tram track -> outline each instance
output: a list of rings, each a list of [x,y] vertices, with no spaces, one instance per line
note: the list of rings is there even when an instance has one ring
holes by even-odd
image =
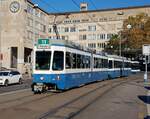
[[[131,81],[127,78],[118,78],[120,79],[112,80],[108,80],[88,85],[86,85],[80,88],[76,88],[71,90],[66,91],[62,93],[47,93],[39,95],[35,95],[30,93],[29,95],[26,95],[15,99],[3,101],[0,102],[1,112],[3,109],[6,110],[10,111],[12,110],[16,111],[24,109],[31,109],[28,107],[34,107],[35,110],[37,106],[37,105],[41,103],[45,102],[42,108],[46,108],[39,113],[35,113],[33,117],[30,119],[48,119],[54,117],[60,112],[65,109],[74,109],[76,110],[68,114],[68,115],[64,117],[60,117],[63,119],[70,119],[77,115],[85,109],[90,105],[92,104],[92,102],[97,100],[106,93],[113,88],[114,88],[128,81]],[[59,103],[56,105],[58,106],[49,104],[51,105],[45,107],[44,105],[50,103],[53,99],[62,97],[65,99],[67,95],[71,95],[69,96],[73,98],[68,99],[64,102],[59,102],[63,99],[58,99],[55,103]],[[77,102],[83,101],[86,98],[90,97],[92,94],[94,97],[94,98],[87,103],[83,103],[83,105],[78,107],[77,107],[73,105]],[[85,90],[85,91],[79,94],[75,95],[78,89],[79,93],[82,88]],[[97,93],[101,92],[100,95],[95,97],[95,95],[96,92]],[[134,80],[136,80],[136,77],[134,77]],[[4,106],[7,105],[7,107]],[[51,102],[53,103],[55,102]],[[104,89],[106,90],[103,90]]]
[[[45,119],[54,118],[58,118],[56,117],[61,118],[70,119],[77,115],[90,105],[95,101],[97,100],[112,89],[123,84],[124,83],[131,81],[132,80],[126,79],[128,80],[118,81],[118,80],[113,82],[113,81],[110,82],[106,84],[103,84],[103,85],[96,88],[95,89],[88,92],[70,101],[66,103],[51,110],[51,109],[45,113],[44,113],[37,118],[40,119]],[[70,112],[67,116],[57,116],[60,114],[56,114],[61,112],[59,111],[66,109],[64,108],[73,107],[72,105],[71,107],[72,104],[77,102],[78,101],[82,100],[82,99],[87,97],[92,94],[105,87],[108,86],[108,88],[98,96],[86,104],[85,104],[81,107],[80,108],[76,107],[78,109],[74,112]],[[135,78],[134,80],[136,80]]]
[[[44,95],[46,96],[41,95],[37,95],[33,94],[25,96],[15,99],[4,101],[0,102],[0,106],[1,104],[5,105],[3,104],[9,104],[15,102],[17,102],[17,104],[15,104],[9,107],[10,108],[14,108],[24,105],[29,104],[34,102],[34,103],[43,99],[51,97],[58,94],[53,93],[51,94],[52,93],[48,94]],[[31,98],[33,99],[28,99]]]

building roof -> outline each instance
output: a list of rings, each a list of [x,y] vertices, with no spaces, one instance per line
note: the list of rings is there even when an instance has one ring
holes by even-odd
[[[65,12],[56,13],[52,13],[48,12],[43,9],[39,7],[37,8],[39,9],[45,13],[49,15],[60,15],[73,14],[87,13],[94,12],[99,12],[112,11],[121,10],[134,9],[146,8],[150,8],[150,5],[145,5],[141,6],[131,6],[127,7],[113,8],[102,9],[94,10],[80,11]],[[28,2],[33,5],[35,4],[31,1],[33,0],[27,0],[27,2]]]
[[[38,6],[37,8],[44,12],[45,13],[49,15],[50,14]],[[34,2],[33,4],[32,0],[27,0],[27,2],[34,6]]]
[[[67,12],[57,13],[49,13],[49,15],[57,15],[70,14],[76,14],[85,13],[96,12],[100,12],[111,11],[122,10],[135,9],[146,8],[150,8],[150,5],[144,5],[142,6],[133,6],[127,7],[113,8],[102,9],[94,10],[80,11]]]

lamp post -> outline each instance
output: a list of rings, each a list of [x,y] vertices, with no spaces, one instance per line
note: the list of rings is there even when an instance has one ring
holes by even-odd
[[[119,35],[120,40],[119,51],[119,55],[121,58],[121,47],[122,49],[121,42],[121,31]]]

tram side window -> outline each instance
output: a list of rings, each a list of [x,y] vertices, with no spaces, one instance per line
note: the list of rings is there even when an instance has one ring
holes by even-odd
[[[64,69],[64,53],[61,51],[55,51],[54,53],[53,62],[52,69],[55,70],[59,70],[59,71]]]
[[[100,57],[98,60],[98,68],[102,68],[102,59]]]
[[[94,59],[94,68],[97,68],[97,63],[98,61],[97,60],[99,59],[95,58]]]
[[[131,63],[129,61],[128,63],[128,68],[132,67],[131,66]]]
[[[77,68],[81,68],[82,60],[81,59],[81,55],[79,54],[77,54]]]
[[[70,69],[71,68],[71,64],[72,60],[71,53],[67,52],[66,52],[66,69]]]
[[[73,53],[72,56],[72,68],[75,69],[76,67],[76,54]]]
[[[112,60],[109,60],[109,69],[112,69],[113,67],[113,65]]]
[[[101,59],[99,58],[94,58],[94,68],[101,68],[102,66]]]
[[[83,58],[81,58],[82,60],[82,68],[86,68],[85,59],[85,55],[80,56]]]
[[[86,59],[87,61],[86,62],[87,68],[90,68],[91,61],[91,57],[89,56],[87,56]]]
[[[127,68],[128,66],[127,62],[124,62],[124,67]]]
[[[120,68],[120,62],[118,61],[114,61],[114,67],[116,68]]]
[[[103,63],[103,67],[101,68],[107,68],[108,67],[108,63],[107,59],[102,59]]]

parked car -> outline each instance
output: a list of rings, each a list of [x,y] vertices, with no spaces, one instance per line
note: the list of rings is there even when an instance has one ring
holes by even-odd
[[[17,83],[22,84],[22,75],[17,71],[13,71],[9,70],[11,71],[7,70],[9,71],[0,71],[0,85],[3,85],[8,86],[9,84],[13,84]]]

